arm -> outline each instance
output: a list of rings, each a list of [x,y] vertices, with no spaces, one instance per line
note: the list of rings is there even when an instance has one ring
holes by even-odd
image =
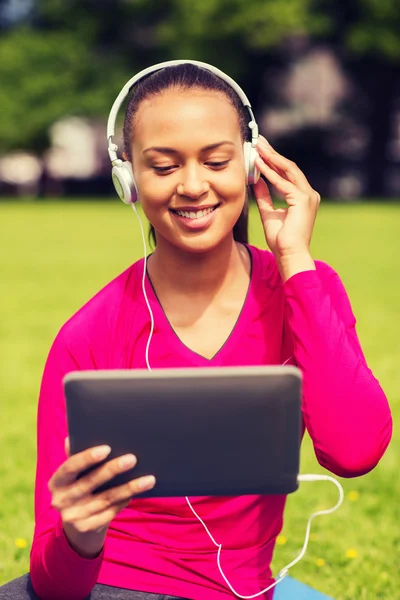
[[[35,494],[35,528],[30,563],[30,572],[33,586],[37,595],[44,600],[57,598],[59,600],[81,600],[88,595],[96,582],[103,558],[103,551],[95,558],[84,558],[72,549],[65,535],[60,515],[51,505],[51,494],[48,487],[49,480],[59,467],[67,458],[64,445],[67,434],[67,426],[64,396],[62,386],[62,378],[67,372],[80,369],[63,340],[62,331],[52,346],[46,364],[42,381],[39,400],[37,424],[37,439],[38,449]]]
[[[151,476],[139,477],[96,494],[95,489],[119,474],[132,469],[137,462],[136,457],[130,454],[114,457],[101,464],[110,453],[111,449],[108,445],[97,446],[69,456],[69,444],[64,444],[67,433],[67,425],[62,377],[68,372],[80,369],[96,369],[95,347],[99,364],[103,364],[103,355],[108,348],[108,343],[103,333],[99,344],[79,322],[79,327],[72,336],[75,346],[73,353],[66,340],[65,328],[57,337],[47,360],[40,393],[38,416],[38,456],[35,495],[35,510],[36,524],[31,557],[31,578],[35,590],[42,600],[81,600],[89,594],[97,580],[104,553],[104,543],[109,525],[116,515],[128,505],[133,496],[153,488],[156,480]],[[78,475],[93,466],[97,468],[77,480]]]
[[[286,325],[292,337],[295,358],[303,373],[304,386],[303,403],[304,421],[311,436],[319,463],[338,475],[350,477],[364,474],[375,466],[383,454],[391,438],[391,415],[385,395],[366,364],[355,330],[355,321],[347,295],[336,273],[321,263],[317,269],[310,253],[310,242],[321,196],[311,186],[298,166],[278,153],[260,136],[256,164],[265,178],[284,196],[288,208],[275,209],[268,187],[261,178],[255,185],[254,190],[267,243],[274,255],[283,281],[286,300]]]
[[[337,274],[325,264],[319,263],[317,271],[302,271],[289,278],[284,285],[286,302],[285,321],[293,342],[295,360],[303,374],[303,413],[305,424],[312,440],[318,461],[323,466],[339,476],[348,477],[363,475],[374,468],[384,453],[391,437],[392,425],[390,410],[384,393],[367,365],[359,343],[355,327],[355,321],[347,294]]]

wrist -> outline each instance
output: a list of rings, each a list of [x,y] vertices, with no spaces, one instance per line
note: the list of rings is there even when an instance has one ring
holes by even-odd
[[[70,547],[83,558],[90,559],[96,558],[102,552],[107,531],[107,528],[100,532],[79,532],[71,525],[66,522],[63,526],[64,533]]]
[[[303,251],[295,252],[276,257],[277,265],[283,281],[286,282],[289,278],[298,273],[313,270],[317,270],[313,259],[309,251]]]

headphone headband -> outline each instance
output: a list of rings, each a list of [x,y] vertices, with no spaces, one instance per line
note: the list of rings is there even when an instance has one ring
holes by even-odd
[[[115,161],[119,160],[117,154],[118,146],[111,140],[115,133],[115,126],[118,113],[123,102],[135,84],[148,75],[169,66],[175,66],[185,64],[192,64],[203,68],[213,73],[230,85],[237,94],[243,105],[249,112],[251,120],[248,125],[251,130],[252,140],[251,144],[255,147],[258,136],[258,127],[249,101],[246,95],[242,89],[233,79],[217,68],[212,65],[203,62],[191,60],[173,60],[162,62],[147,68],[141,71],[130,79],[124,86],[114,102],[110,112],[107,124],[107,131],[108,151],[110,159],[113,165]]]

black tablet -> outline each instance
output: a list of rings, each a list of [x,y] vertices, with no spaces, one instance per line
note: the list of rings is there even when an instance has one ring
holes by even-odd
[[[65,392],[71,452],[76,453],[93,446],[107,444],[113,449],[107,460],[126,453],[133,453],[138,459],[137,465],[131,470],[119,475],[97,490],[100,491],[142,475],[154,475],[157,483],[153,489],[140,495],[144,497],[263,494],[288,494],[297,489],[301,435],[301,373],[293,366],[258,367],[191,368],[183,369],[82,371],[68,373],[63,380]]]

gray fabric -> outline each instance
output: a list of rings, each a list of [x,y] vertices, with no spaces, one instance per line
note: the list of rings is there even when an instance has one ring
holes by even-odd
[[[91,593],[85,600],[185,600],[177,597],[130,590],[108,586],[100,584],[96,584]],[[30,578],[28,574],[25,575],[6,584],[0,587],[0,600],[40,600],[38,596],[34,592]]]

